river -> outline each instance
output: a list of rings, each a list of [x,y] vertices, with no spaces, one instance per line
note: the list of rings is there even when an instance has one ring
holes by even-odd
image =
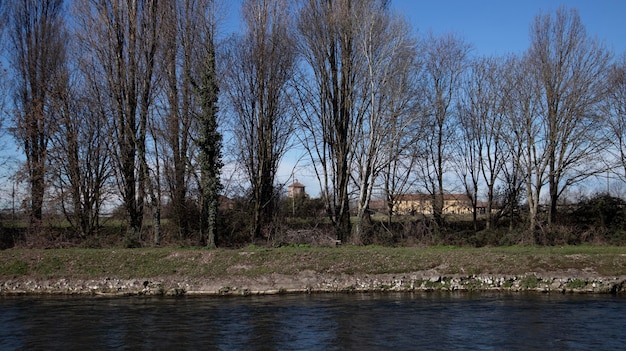
[[[626,346],[626,296],[595,295],[500,294],[391,293],[387,294],[306,294],[250,297],[118,298],[76,297],[0,297],[0,350],[315,350],[534,350],[557,349],[561,350],[622,349]]]

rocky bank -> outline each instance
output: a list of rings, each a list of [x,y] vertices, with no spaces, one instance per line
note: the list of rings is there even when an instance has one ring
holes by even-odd
[[[219,296],[237,296],[298,293],[349,292],[381,292],[442,291],[491,291],[514,292],[530,291],[552,293],[599,293],[622,294],[626,293],[626,276],[604,277],[593,276],[583,271],[540,273],[531,272],[524,275],[511,276],[482,274],[478,275],[441,275],[434,270],[397,275],[385,274],[366,275],[330,274],[311,271],[303,271],[293,275],[270,274],[259,277],[234,276],[217,279],[188,279],[178,276],[170,276],[130,279],[107,277],[96,279],[68,279],[64,278],[50,279],[27,277],[0,279],[0,295],[78,295],[123,296],[141,295],[152,296],[183,296],[196,295]]]

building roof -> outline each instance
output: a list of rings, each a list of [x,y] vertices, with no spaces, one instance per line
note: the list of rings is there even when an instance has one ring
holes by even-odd
[[[305,185],[301,183],[296,180],[296,181],[287,187],[291,188],[305,188]]]

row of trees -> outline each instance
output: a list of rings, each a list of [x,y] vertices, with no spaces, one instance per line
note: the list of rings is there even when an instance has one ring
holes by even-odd
[[[416,36],[407,21],[391,11],[389,1],[375,0],[244,0],[241,10],[242,33],[218,39],[220,6],[212,0],[127,1],[79,0],[67,5],[61,0],[21,0],[3,4],[5,47],[11,66],[13,104],[5,110],[14,118],[13,133],[24,152],[31,232],[40,230],[45,200],[56,204],[82,236],[92,235],[98,228],[104,201],[116,196],[123,205],[128,226],[128,245],[139,246],[147,207],[153,215],[155,245],[160,243],[160,210],[166,204],[173,209],[171,218],[180,237],[188,237],[198,227],[203,244],[216,246],[217,209],[224,162],[232,162],[242,171],[252,208],[250,239],[269,235],[278,211],[276,176],[283,156],[292,147],[304,148],[321,187],[325,210],[339,240],[360,242],[367,229],[370,201],[377,192],[385,197],[390,219],[398,196],[412,191],[431,194],[434,225],[443,226],[443,194],[462,189],[472,201],[476,229],[478,201],[487,200],[487,227],[494,227],[502,215],[515,212],[523,201],[528,204],[528,229],[535,230],[545,189],[548,193],[548,224],[556,222],[560,197],[573,185],[600,173],[626,171],[626,77],[626,57],[617,60],[601,42],[587,34],[576,10],[562,8],[551,14],[539,14],[531,25],[530,47],[523,54],[500,57],[472,57],[470,44],[454,34]],[[356,222],[351,222],[351,206],[355,206]],[[200,208],[196,220],[188,215]]]
[[[324,196],[339,239],[351,238],[358,242],[367,221],[368,205],[375,188],[380,189],[388,204],[390,217],[398,196],[410,192],[424,192],[431,195],[433,219],[436,225],[443,224],[444,193],[462,189],[472,201],[476,229],[479,200],[486,200],[487,226],[491,227],[507,212],[511,218],[524,201],[528,204],[528,230],[535,231],[547,188],[547,226],[556,223],[560,198],[573,186],[595,175],[612,172],[619,177],[624,165],[622,156],[624,129],[616,126],[624,119],[624,74],[626,58],[613,61],[613,55],[601,42],[587,34],[576,9],[559,8],[554,14],[539,14],[531,25],[530,47],[523,54],[500,57],[472,57],[470,45],[456,35],[428,35],[416,41],[404,20],[388,11],[388,3],[373,1],[356,4],[338,1],[325,4],[305,5],[300,14],[299,40],[308,78],[313,71],[313,79],[298,78],[296,84],[300,126],[305,133],[302,139],[320,178]],[[356,223],[353,231],[347,216],[349,203],[353,198],[356,204]]]
[[[64,213],[71,226],[83,236],[89,236],[98,230],[103,205],[112,195],[120,199],[126,213],[128,246],[140,245],[146,205],[152,209],[154,220],[154,244],[158,246],[160,239],[160,209],[165,190],[175,209],[174,219],[182,232],[188,231],[186,208],[190,194],[190,182],[195,181],[196,198],[201,207],[202,241],[211,246],[215,245],[215,228],[221,161],[221,136],[217,129],[217,101],[218,89],[215,44],[216,10],[212,1],[77,1],[67,4],[60,0],[21,0],[3,4],[7,56],[12,70],[13,102],[9,112],[14,121],[12,131],[25,154],[24,174],[29,187],[28,210],[31,235],[40,235],[45,199]]]

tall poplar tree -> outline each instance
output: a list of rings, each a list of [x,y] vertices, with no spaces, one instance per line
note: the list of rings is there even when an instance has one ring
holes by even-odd
[[[552,15],[538,15],[531,27],[531,45],[528,51],[529,74],[538,82],[540,102],[540,116],[544,142],[542,146],[546,152],[548,189],[550,198],[548,222],[553,223],[556,218],[559,197],[568,187],[604,170],[603,165],[593,162],[600,158],[605,146],[601,141],[602,127],[603,123],[599,112],[601,103],[606,95],[607,77],[610,55],[601,43],[588,35],[576,10],[562,7]]]
[[[348,0],[306,0],[303,5],[298,21],[299,39],[299,49],[305,62],[312,73],[312,77],[299,80],[302,84],[298,90],[302,108],[300,115],[301,128],[307,135],[303,138],[304,144],[312,160],[323,194],[327,213],[333,224],[338,240],[344,241],[350,237],[352,227],[350,222],[349,193],[350,168],[356,131],[355,120],[355,99],[357,79],[363,66],[358,64],[355,43],[357,32],[356,14],[357,2]],[[379,3],[373,0],[364,3]]]
[[[289,21],[292,16],[290,2],[285,0],[248,0],[243,3],[242,10],[243,20],[246,28],[243,35],[238,39],[232,51],[231,62],[233,66],[228,75],[230,103],[234,113],[234,134],[237,140],[238,159],[245,169],[247,178],[250,182],[254,208],[252,238],[259,238],[271,222],[277,202],[274,184],[279,163],[288,148],[293,129],[292,116],[289,101],[289,83],[293,77],[295,57],[291,27]]]
[[[111,145],[118,185],[128,221],[127,239],[129,247],[141,245],[145,200],[150,191],[146,141],[148,129],[148,120],[152,113],[156,77],[155,70],[159,38],[160,5],[158,1],[139,0],[133,1],[111,0],[82,0],[77,3],[78,17],[77,22],[82,28],[80,35],[85,52],[89,56],[92,63],[92,71],[87,73],[87,79],[97,86],[97,90],[108,114],[108,132],[112,140]]]
[[[46,182],[46,167],[49,143],[54,125],[54,111],[51,105],[51,95],[61,78],[59,73],[65,60],[65,45],[62,0],[20,0],[10,4],[7,29],[9,33],[10,62],[15,72],[14,102],[15,108],[15,136],[25,153],[30,193],[29,213],[31,230],[37,231],[42,219],[42,212]]]
[[[443,224],[444,200],[445,187],[444,181],[452,166],[452,158],[456,128],[458,121],[455,106],[458,102],[462,78],[467,69],[470,46],[462,38],[452,34],[445,34],[441,36],[435,36],[431,34],[424,43],[425,105],[425,114],[427,131],[419,144],[421,148],[420,152],[423,156],[419,158],[419,171],[424,183],[424,187],[431,197],[432,211],[435,222],[439,225]]]

